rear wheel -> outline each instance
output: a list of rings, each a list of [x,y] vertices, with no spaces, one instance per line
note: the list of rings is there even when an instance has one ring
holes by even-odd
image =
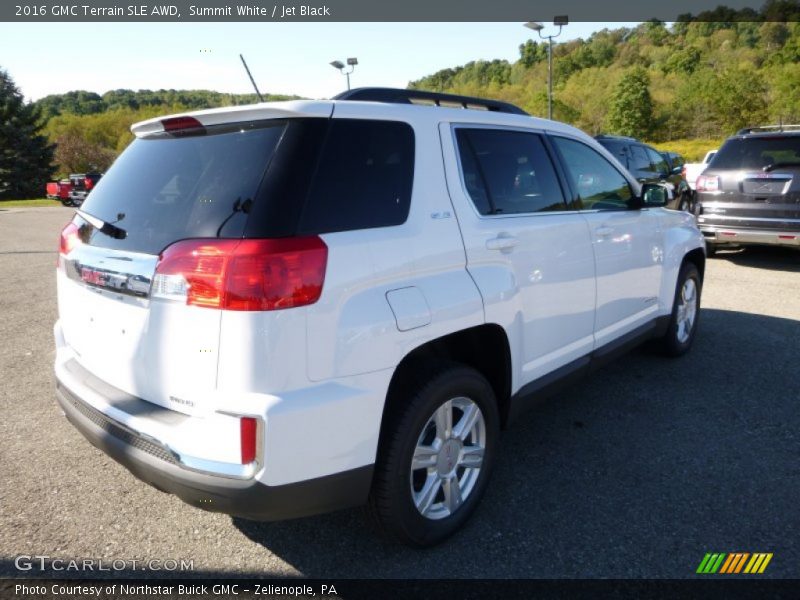
[[[661,348],[665,354],[676,357],[685,354],[690,348],[693,342],[697,326],[700,307],[701,279],[697,268],[692,262],[685,262],[681,267],[678,278],[672,312],[667,332],[659,341]]]
[[[499,434],[499,415],[492,387],[479,372],[464,366],[442,365],[404,398],[394,398],[395,409],[390,411],[378,455],[375,476],[369,502],[370,515],[382,532],[403,543],[418,547],[425,547],[439,543],[457,531],[467,520],[477,505],[487,485]]]

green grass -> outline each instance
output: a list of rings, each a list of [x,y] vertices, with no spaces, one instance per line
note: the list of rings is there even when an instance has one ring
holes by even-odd
[[[39,199],[19,200],[0,200],[0,209],[9,208],[34,207],[50,207],[61,206],[60,201],[44,198]]]

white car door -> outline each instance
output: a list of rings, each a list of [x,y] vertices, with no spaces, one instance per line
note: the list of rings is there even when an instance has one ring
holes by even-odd
[[[566,364],[587,356],[592,351],[595,297],[595,270],[591,239],[586,220],[567,199],[564,180],[559,179],[542,135],[531,130],[473,125],[441,124],[441,129],[448,186],[465,244],[468,271],[476,283],[484,300],[486,322],[501,324],[508,334],[512,355],[523,357],[514,366],[512,391]]]
[[[581,207],[581,213],[589,224],[596,263],[597,283],[595,335],[596,347],[602,347],[613,340],[650,322],[656,317],[659,309],[658,301],[664,252],[663,238],[657,213],[651,209],[640,207],[629,181],[616,166],[594,148],[576,139],[553,135],[551,141],[560,154],[571,186]]]

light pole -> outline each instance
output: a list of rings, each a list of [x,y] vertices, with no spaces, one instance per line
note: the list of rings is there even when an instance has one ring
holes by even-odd
[[[537,32],[540,38],[548,40],[548,119],[552,119],[552,101],[553,97],[552,86],[552,40],[560,35],[563,26],[568,24],[568,16],[556,16],[553,23],[559,27],[558,32],[553,35],[545,36],[541,33],[545,26],[538,22],[526,22],[524,26]]]
[[[331,62],[331,67],[332,66],[338,70],[347,77],[347,89],[350,90],[350,75],[353,71],[358,62],[357,58],[353,57],[347,59],[347,64],[350,68],[350,71],[346,70],[345,64],[340,61],[336,60]]]

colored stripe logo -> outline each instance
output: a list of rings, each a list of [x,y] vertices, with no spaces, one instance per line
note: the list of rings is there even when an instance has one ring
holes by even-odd
[[[706,553],[695,573],[702,574],[762,574],[765,570],[773,557],[773,553],[750,553],[743,552],[739,553]]]

